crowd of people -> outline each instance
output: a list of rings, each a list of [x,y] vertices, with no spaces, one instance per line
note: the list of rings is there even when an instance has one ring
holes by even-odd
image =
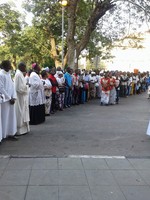
[[[82,70],[78,69],[74,70],[68,66],[64,72],[61,67],[48,69],[48,67],[41,69],[37,63],[33,63],[31,69],[27,72],[26,64],[22,62],[19,63],[18,68],[15,72],[15,76],[11,77],[11,61],[5,60],[1,63],[0,76],[0,142],[4,139],[9,139],[17,140],[19,135],[23,135],[31,131],[29,125],[36,125],[44,122],[46,116],[54,115],[57,110],[62,111],[69,108],[74,105],[83,104],[92,99],[96,98],[100,99],[100,105],[103,106],[114,105],[119,103],[120,97],[127,97],[130,95],[138,95],[147,90],[148,92],[148,99],[150,94],[148,87],[150,84],[150,77],[148,72],[144,73],[133,73],[117,71]]]

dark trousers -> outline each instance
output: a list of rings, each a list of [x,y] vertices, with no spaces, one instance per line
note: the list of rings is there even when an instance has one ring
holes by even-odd
[[[74,86],[73,97],[73,104],[78,104],[79,100],[79,88]]]
[[[52,93],[52,97],[51,110],[52,111],[54,112],[55,110],[56,98],[56,93]]]
[[[116,102],[118,105],[120,93],[120,89],[116,88]]]
[[[122,97],[126,97],[127,95],[127,86],[123,85],[121,85],[120,88],[120,96]]]
[[[65,91],[65,93],[64,106],[70,106],[71,104],[71,91],[68,86],[67,88],[66,86]]]

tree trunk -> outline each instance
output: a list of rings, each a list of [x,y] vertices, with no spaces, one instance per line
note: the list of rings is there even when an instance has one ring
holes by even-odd
[[[15,54],[13,54],[13,60],[12,64],[14,64],[12,66],[14,70],[17,68],[16,59],[17,59]]]
[[[56,68],[60,66],[61,68],[62,64],[58,59],[58,56],[56,48],[56,45],[55,38],[50,36],[50,41],[51,49],[50,56],[54,59],[55,65]]]
[[[79,0],[69,0],[68,3],[67,12],[68,10],[68,24],[67,41],[68,50],[67,55],[67,62],[68,66],[74,69],[75,67],[75,59],[76,55],[75,57],[76,52],[75,41],[74,37],[75,35],[75,27],[76,29],[75,22],[76,20],[75,19],[76,9],[78,1]]]
[[[77,67],[77,63],[74,63],[75,59],[75,48],[76,50],[76,57],[77,61],[81,52],[87,45],[90,39],[91,33],[94,31],[99,20],[101,18],[105,15],[106,11],[107,11],[114,7],[110,0],[106,1],[98,1],[95,6],[94,10],[93,10],[89,19],[88,18],[88,23],[84,33],[79,43],[76,45],[74,40],[76,25],[75,26],[76,18],[76,12],[78,1],[79,0],[69,0],[68,3],[68,24],[67,43],[68,49],[67,56],[68,66],[73,67],[73,68]]]
[[[67,59],[68,57],[68,66],[74,69],[74,53],[75,55],[74,45],[69,45]],[[72,46],[72,47],[71,48],[71,46]]]

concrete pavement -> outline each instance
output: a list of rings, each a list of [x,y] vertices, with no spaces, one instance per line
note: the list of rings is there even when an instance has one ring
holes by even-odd
[[[150,200],[150,159],[114,158],[64,158],[33,158],[0,158],[0,199],[3,200]]]
[[[48,157],[42,158],[38,157],[22,158],[4,158],[0,157],[0,199],[3,200],[150,200],[150,159],[120,158],[107,157],[105,158],[80,157],[72,158],[69,157],[65,158],[52,158]]]

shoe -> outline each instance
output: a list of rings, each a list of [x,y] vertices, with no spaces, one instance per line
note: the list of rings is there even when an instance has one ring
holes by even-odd
[[[50,114],[54,114],[56,112],[52,111],[51,110]]]
[[[50,114],[45,114],[45,116],[50,116]]]
[[[18,137],[14,135],[15,136],[8,136],[9,141],[10,140],[17,141],[19,138]]]

